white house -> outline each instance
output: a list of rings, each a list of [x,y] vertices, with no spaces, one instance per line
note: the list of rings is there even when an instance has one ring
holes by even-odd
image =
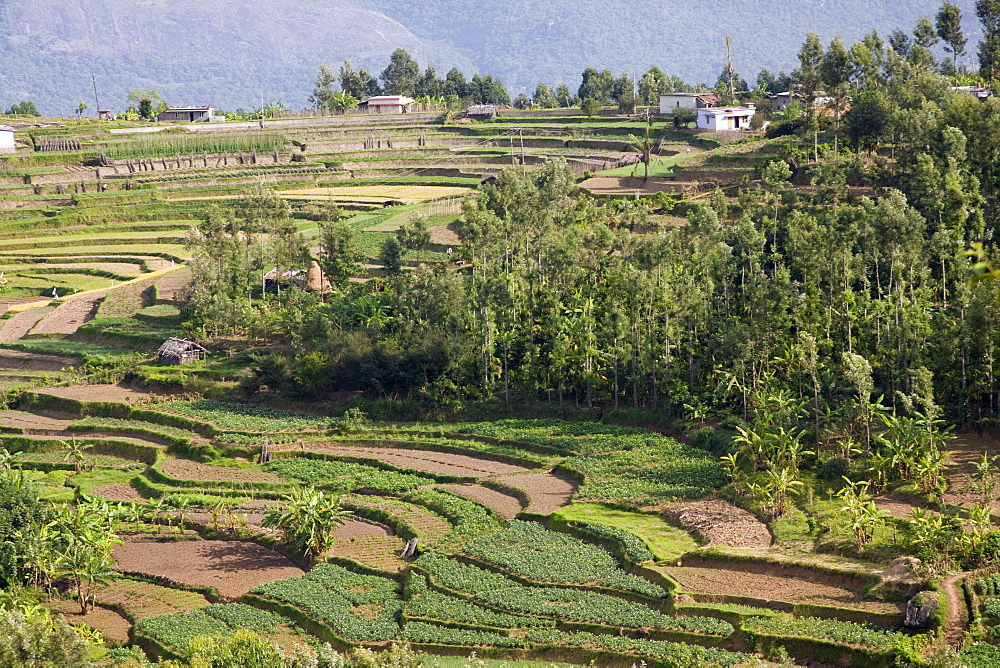
[[[730,107],[701,109],[697,110],[697,128],[707,130],[718,131],[748,129],[756,112],[752,105],[743,107]]]
[[[215,111],[213,106],[201,106],[199,107],[170,107],[158,115],[155,120],[162,122],[169,121],[177,121],[193,123],[196,122],[212,122],[215,118]]]
[[[712,107],[718,105],[720,101],[715,95],[708,93],[669,93],[671,94],[660,94],[660,114],[673,114],[675,109],[680,108],[684,108],[693,110]]]
[[[15,137],[15,130],[9,126],[0,125],[0,153],[12,153],[16,152]]]
[[[371,113],[400,114],[409,113],[410,107],[415,101],[407,96],[393,95],[395,96],[377,96],[371,97],[361,103],[359,106]]]

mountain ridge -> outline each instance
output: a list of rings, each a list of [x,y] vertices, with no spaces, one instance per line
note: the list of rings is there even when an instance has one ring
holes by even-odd
[[[909,31],[920,16],[933,16],[940,3],[934,0],[901,3],[889,0],[765,0],[742,4],[712,0],[697,3],[663,0],[643,4],[620,0],[508,0],[503,4],[458,0],[218,0],[210,4],[183,0],[0,0],[0,105],[6,107],[22,99],[33,99],[47,113],[67,114],[82,100],[92,102],[91,74],[98,77],[104,107],[120,111],[129,89],[158,88],[171,103],[211,103],[223,108],[255,107],[262,97],[304,107],[320,64],[336,68],[345,58],[377,74],[394,48],[406,48],[422,65],[433,64],[441,75],[451,67],[501,77],[514,94],[532,91],[536,82],[567,83],[575,91],[581,71],[590,66],[639,76],[653,64],[690,82],[714,83],[725,62],[725,36],[733,36],[735,67],[751,82],[761,67],[789,70],[795,66],[795,54],[807,32],[819,32],[826,44],[837,33],[849,44],[874,28],[884,35],[899,27]],[[978,37],[973,0],[957,0],[965,15],[970,55]]]

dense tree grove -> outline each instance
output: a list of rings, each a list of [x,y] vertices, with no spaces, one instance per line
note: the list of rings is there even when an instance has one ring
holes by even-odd
[[[447,401],[464,400],[645,407],[679,417],[715,411],[747,413],[752,391],[773,382],[808,400],[816,437],[865,411],[845,370],[845,355],[861,356],[870,366],[874,385],[870,402],[898,408],[915,390],[915,376],[929,373],[937,399],[951,420],[971,422],[995,418],[998,410],[996,313],[1000,294],[995,284],[970,285],[973,269],[962,250],[992,239],[999,206],[1000,102],[948,92],[949,82],[923,54],[941,34],[955,54],[965,39],[955,32],[953,10],[944,8],[936,26],[922,21],[911,38],[883,41],[875,32],[849,48],[835,39],[828,49],[812,34],[803,47],[794,79],[805,93],[827,89],[838,113],[821,115],[807,95],[804,117],[775,118],[771,135],[792,134],[758,169],[759,180],[703,204],[678,207],[688,225],[656,228],[648,214],[662,203],[596,200],[578,195],[573,177],[558,160],[527,174],[509,171],[467,206],[459,229],[467,271],[425,266],[364,285],[348,285],[346,268],[356,261],[347,227],[330,230],[323,262],[338,289],[326,299],[292,290],[263,310],[248,309],[249,273],[222,290],[210,289],[195,304],[206,328],[244,332],[309,351],[290,358],[262,384],[316,395],[343,389]],[[253,227],[240,232],[213,217],[203,227],[203,241],[219,239],[200,262],[203,285],[212,267],[262,267],[278,250],[256,250]],[[618,82],[607,72],[591,71],[579,94],[610,100]],[[406,244],[403,233],[384,254],[396,265]],[[644,77],[646,91],[655,90],[666,77],[656,71]],[[814,194],[790,186],[791,178],[814,185]],[[768,87],[782,78],[763,72],[757,83]]]

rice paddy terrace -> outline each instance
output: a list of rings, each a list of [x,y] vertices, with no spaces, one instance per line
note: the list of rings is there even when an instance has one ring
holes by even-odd
[[[112,642],[139,645],[157,657],[177,657],[193,637],[247,628],[288,649],[318,639],[343,649],[360,646],[380,649],[401,638],[432,654],[527,659],[614,666],[757,665],[783,648],[797,664],[891,666],[902,649],[922,640],[901,631],[906,598],[883,587],[883,565],[821,556],[775,543],[769,527],[712,493],[727,482],[716,456],[652,432],[590,423],[530,421],[454,424],[353,423],[330,415],[283,412],[247,405],[163,395],[107,383],[125,370],[155,387],[166,371],[146,362],[165,337],[186,334],[181,313],[189,284],[190,232],[209,206],[235,199],[263,181],[290,203],[300,232],[310,240],[331,204],[343,211],[370,263],[363,281],[379,273],[374,261],[382,241],[417,211],[430,217],[432,244],[421,260],[445,263],[462,203],[485,179],[505,168],[564,159],[593,193],[630,197],[638,189],[689,194],[748,179],[759,144],[721,145],[686,133],[663,132],[653,178],[643,185],[628,142],[646,123],[615,117],[591,119],[538,113],[480,123],[446,124],[439,114],[287,120],[246,127],[197,127],[149,133],[149,127],[75,125],[17,135],[26,144],[65,134],[81,141],[79,152],[22,151],[3,162],[0,184],[0,390],[19,392],[12,409],[0,413],[0,446],[12,454],[11,465],[29,471],[52,503],[107,502],[118,516],[117,576],[97,592],[95,612],[81,617],[70,601],[52,600],[50,609],[101,631]],[[306,484],[339,495],[350,516],[336,534],[333,546],[311,569],[262,524],[266,510]],[[232,386],[247,362],[235,351],[183,370],[218,387]],[[83,460],[70,461],[66,444],[84,446]],[[410,539],[417,539],[417,556],[402,556]]]
[[[795,559],[769,544],[741,548],[710,530],[692,530],[672,519],[678,508],[710,493],[725,480],[712,455],[648,431],[587,423],[536,421],[448,424],[353,424],[336,418],[204,400],[183,401],[112,385],[37,389],[0,416],[1,445],[13,453],[14,465],[30,471],[51,501],[105,500],[119,517],[118,576],[98,591],[96,612],[83,618],[63,600],[49,605],[75,623],[90,624],[118,642],[137,644],[158,657],[178,656],[192,637],[247,627],[287,649],[316,637],[344,650],[357,646],[379,648],[401,638],[428,652],[613,665],[754,665],[781,645],[798,662],[813,665],[892,665],[902,640],[903,603],[878,595],[881,569],[873,564],[834,558]],[[333,547],[310,569],[261,524],[266,509],[302,484],[337,493],[351,515],[336,533]],[[63,454],[70,440],[89,446],[78,474]],[[408,540],[416,538],[420,549],[414,558],[401,556]],[[259,464],[265,443],[271,460]]]

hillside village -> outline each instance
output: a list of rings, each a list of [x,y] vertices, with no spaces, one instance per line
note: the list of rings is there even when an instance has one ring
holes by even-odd
[[[83,102],[67,117],[43,117],[32,100],[17,101],[0,124],[0,665],[164,667],[655,666],[1000,666],[1000,447],[997,442],[1000,277],[994,251],[998,196],[1000,7],[976,3],[984,36],[976,72],[959,65],[968,45],[960,7],[947,2],[909,31],[850,43],[809,33],[799,48],[796,71],[743,79],[730,58],[714,86],[688,84],[654,66],[640,77],[587,67],[576,86],[508,90],[497,76],[436,73],[397,48],[384,70],[320,66],[305,110],[263,100],[249,111],[137,89],[122,100]]]

